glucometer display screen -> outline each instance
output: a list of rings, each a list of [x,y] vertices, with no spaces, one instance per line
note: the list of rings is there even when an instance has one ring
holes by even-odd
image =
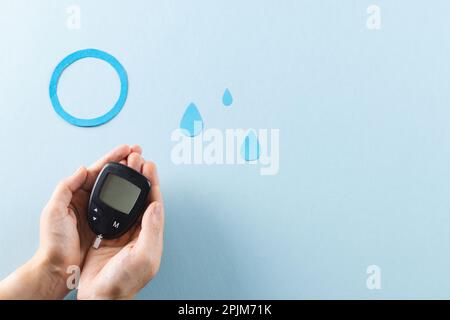
[[[137,200],[141,191],[141,189],[135,185],[128,181],[122,178],[110,173],[106,178],[99,195],[100,200],[107,205],[125,214],[129,214]]]

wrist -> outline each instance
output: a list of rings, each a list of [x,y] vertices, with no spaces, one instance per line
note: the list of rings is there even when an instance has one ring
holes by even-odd
[[[83,295],[77,294],[77,300],[133,300],[135,296],[135,295],[118,296],[111,294],[101,294]]]
[[[62,299],[68,292],[64,277],[59,268],[51,264],[43,255],[38,252],[34,257],[2,281],[0,283],[0,299]]]
[[[77,294],[77,299],[80,300],[133,300],[137,292],[132,291],[124,290],[124,288],[120,286],[110,285],[103,287],[100,285],[87,285],[87,287],[83,286],[83,284],[81,281]]]
[[[69,291],[66,282],[67,274],[65,268],[50,261],[50,259],[44,254],[38,251],[34,257],[29,262],[29,272],[34,272],[38,277],[32,282],[40,284],[37,287],[38,291],[37,294],[43,299],[62,299]]]
[[[83,288],[81,284],[77,294],[77,300],[133,300],[136,294],[137,293],[129,293],[121,292],[121,290],[112,289],[102,290],[95,290],[95,288]]]

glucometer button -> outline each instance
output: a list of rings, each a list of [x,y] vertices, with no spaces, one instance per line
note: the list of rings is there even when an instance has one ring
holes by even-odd
[[[99,207],[100,206],[98,206],[94,203],[93,202],[91,209],[92,207],[92,212],[93,216],[95,216],[99,217],[103,216],[103,213]]]
[[[100,222],[98,221],[101,220],[102,220],[102,215],[103,217],[101,210],[96,206],[94,206],[92,210],[92,215],[91,220],[96,223]]]
[[[118,219],[116,219],[112,221],[112,226],[114,229],[119,230],[120,226],[120,220]]]
[[[93,212],[94,215],[101,215],[101,211],[102,210],[98,209],[98,207],[94,207]]]
[[[100,217],[96,215],[92,215],[92,219],[91,217],[92,222],[97,224],[98,223],[99,223],[101,219],[100,218]]]

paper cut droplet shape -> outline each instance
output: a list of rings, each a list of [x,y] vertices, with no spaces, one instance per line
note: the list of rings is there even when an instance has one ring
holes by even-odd
[[[203,129],[204,123],[203,125],[203,120],[198,110],[197,106],[192,102],[187,108],[180,122],[180,128],[185,136],[193,137],[199,135]]]
[[[250,131],[245,138],[243,144],[242,142],[241,151],[241,156],[247,161],[254,161],[259,159],[260,155],[260,144],[256,135],[253,131]]]
[[[224,106],[231,106],[233,102],[233,98],[231,94],[231,93],[228,88],[227,88],[224,93],[222,99],[222,103],[223,101]]]

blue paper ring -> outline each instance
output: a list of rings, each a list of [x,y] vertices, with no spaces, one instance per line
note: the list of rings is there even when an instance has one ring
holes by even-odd
[[[92,127],[101,125],[111,120],[120,112],[124,105],[127,97],[128,89],[128,81],[127,74],[125,70],[118,60],[111,55],[103,51],[95,49],[84,49],[72,53],[63,59],[56,67],[52,75],[50,82],[49,91],[51,102],[55,111],[65,120],[73,125],[83,127]],[[119,77],[121,85],[121,90],[120,95],[114,106],[109,111],[103,115],[95,118],[85,119],[75,117],[65,111],[60,102],[57,93],[57,88],[59,79],[64,70],[73,63],[84,58],[94,58],[102,60],[110,64],[116,71]]]

